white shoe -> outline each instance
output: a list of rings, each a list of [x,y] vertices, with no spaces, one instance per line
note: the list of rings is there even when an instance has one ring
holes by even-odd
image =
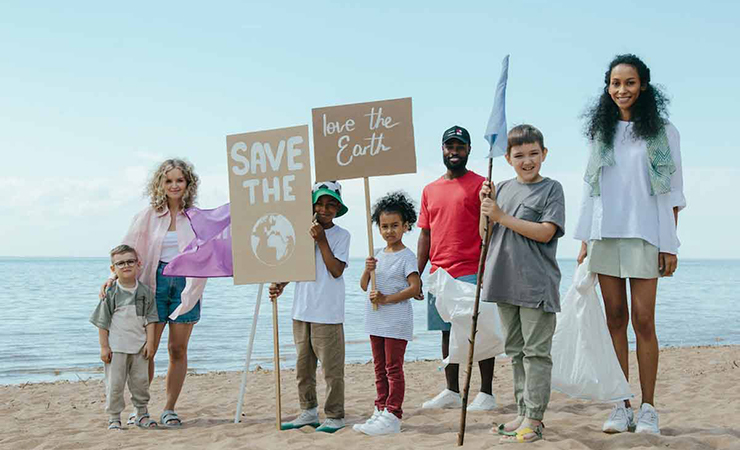
[[[479,392],[473,401],[467,407],[467,411],[490,411],[496,408],[497,404],[496,399],[494,395],[490,395],[483,392]]]
[[[381,411],[375,406],[374,411],[372,415],[367,421],[362,424],[357,424],[353,425],[353,430],[362,432],[363,427],[371,424],[381,415]]]
[[[637,433],[647,433],[660,435],[659,421],[658,414],[654,407],[644,402],[638,412],[637,423],[635,431]]]
[[[459,393],[454,392],[448,389],[446,389],[432,399],[423,403],[422,408],[425,409],[432,409],[455,408],[461,408],[462,404],[462,400]]]
[[[318,408],[316,407],[309,410],[303,410],[297,418],[291,422],[281,423],[281,429],[284,430],[295,429],[300,428],[304,426],[309,425],[315,428],[320,425],[319,420],[318,412]]]
[[[386,409],[379,415],[377,419],[370,424],[361,428],[362,432],[368,435],[373,436],[383,435],[400,433],[401,420]]]
[[[345,427],[345,422],[344,418],[335,419],[333,418],[328,418],[315,430],[318,432],[334,433],[339,430]]]
[[[628,431],[632,427],[634,426],[634,414],[632,408],[627,408],[624,403],[620,401],[619,403],[615,404],[608,418],[604,423],[601,430],[606,433],[620,433]]]

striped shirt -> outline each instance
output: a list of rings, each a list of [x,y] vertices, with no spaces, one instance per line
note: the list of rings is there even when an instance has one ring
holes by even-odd
[[[381,305],[374,311],[368,296],[366,304],[365,332],[374,336],[407,340],[412,340],[413,334],[413,310],[410,298],[398,303]],[[383,249],[376,253],[377,264],[376,269],[376,286],[378,291],[385,295],[391,295],[399,292],[409,287],[407,277],[413,273],[418,273],[418,266],[416,257],[410,249],[406,248],[400,251],[389,254]]]

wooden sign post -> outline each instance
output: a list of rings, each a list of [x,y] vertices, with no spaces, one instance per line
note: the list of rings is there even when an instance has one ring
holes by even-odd
[[[315,279],[315,262],[314,241],[304,230],[308,229],[312,221],[311,178],[307,125],[295,127],[227,136],[227,152],[229,180],[234,285],[239,285],[283,281],[309,281]],[[278,330],[277,325],[277,304],[273,302],[273,328],[276,383],[276,418],[278,431],[281,425],[281,413]],[[242,403],[244,391],[242,386],[238,406]],[[243,386],[247,380],[243,377]]]
[[[312,109],[314,152],[317,182],[359,178],[364,178],[367,221],[369,256],[374,257],[369,187],[369,177],[374,176],[390,175],[416,172],[416,159],[415,154],[411,98],[398,99],[318,108]],[[375,273],[371,274],[371,288],[376,290]]]

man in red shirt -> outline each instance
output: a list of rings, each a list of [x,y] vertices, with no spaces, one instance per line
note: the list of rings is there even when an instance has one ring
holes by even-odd
[[[421,231],[417,251],[419,274],[423,273],[426,263],[431,260],[431,273],[440,267],[457,279],[471,283],[476,283],[481,247],[481,241],[479,233],[480,209],[479,191],[485,178],[467,169],[466,165],[471,148],[469,131],[459,126],[453,126],[444,132],[442,139],[443,161],[447,169],[444,175],[424,188],[418,225]],[[448,364],[445,369],[446,389],[432,399],[423,404],[422,408],[456,408],[462,405],[459,386],[459,364]],[[497,406],[492,390],[492,383],[495,358],[479,361],[481,376],[480,392],[468,407],[468,411],[492,410]],[[442,330],[442,358],[448,357],[451,324],[442,320],[436,308],[434,295],[428,294],[428,330]]]

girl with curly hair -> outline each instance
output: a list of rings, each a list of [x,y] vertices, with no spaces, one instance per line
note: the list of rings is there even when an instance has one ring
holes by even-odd
[[[410,299],[419,293],[421,284],[416,255],[402,243],[402,238],[405,232],[409,231],[417,220],[415,205],[404,192],[391,192],[380,199],[373,207],[372,220],[379,227],[381,235],[386,242],[386,247],[376,253],[376,258],[367,258],[365,270],[360,281],[361,288],[367,292],[372,270],[376,275],[376,290],[370,291],[366,309],[365,330],[370,336],[376,380],[377,395],[373,414],[365,423],[354,425],[355,430],[370,435],[382,435],[400,432],[405,385],[403,367],[406,345],[413,335],[413,310]]]
[[[575,238],[583,241],[577,263],[587,262],[589,271],[597,274],[604,300],[608,326],[616,354],[624,374],[628,378],[628,350],[627,329],[630,318],[626,285],[629,278],[631,302],[631,319],[637,342],[637,355],[642,396],[636,422],[629,400],[616,404],[603,426],[603,431],[609,433],[623,432],[633,428],[639,433],[660,434],[658,414],[654,406],[654,397],[658,364],[658,343],[655,327],[655,308],[658,277],[672,275],[676,269],[678,248],[677,225],[678,212],[686,206],[683,188],[679,132],[667,119],[667,98],[659,88],[651,83],[651,71],[640,58],[631,54],[617,55],[611,62],[605,74],[603,92],[586,113],[585,135],[590,140],[590,154],[585,176],[584,193]]]
[[[168,427],[179,427],[183,423],[174,410],[187,373],[187,348],[194,324],[200,320],[200,302],[206,279],[163,276],[163,271],[167,264],[196,237],[184,212],[196,202],[199,179],[190,163],[180,159],[167,159],[158,166],[146,186],[145,193],[149,198],[149,205],[135,216],[122,242],[136,249],[141,273],[138,281],[148,286],[155,294],[159,320],[155,327],[155,355],[165,326],[169,324],[168,350],[169,362],[166,378],[166,404],[160,419],[161,424]],[[101,288],[101,299],[107,289],[114,285],[116,278],[111,278]],[[149,361],[149,382],[154,378],[154,359],[152,354]]]

